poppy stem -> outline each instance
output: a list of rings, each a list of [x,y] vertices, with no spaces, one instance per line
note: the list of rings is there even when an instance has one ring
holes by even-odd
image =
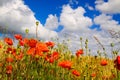
[[[80,45],[83,50],[83,48],[82,37],[80,37],[80,42],[81,44]]]
[[[120,80],[120,74],[118,70],[117,71],[117,80]]]
[[[11,74],[8,74],[7,76],[7,80],[11,80]]]
[[[37,34],[39,22],[37,20],[36,25],[36,39],[38,39],[38,32]]]
[[[84,75],[84,80],[86,80],[86,75]]]

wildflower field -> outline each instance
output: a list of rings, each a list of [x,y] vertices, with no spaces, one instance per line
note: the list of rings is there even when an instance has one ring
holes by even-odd
[[[2,40],[0,40],[0,80],[120,80],[120,71],[119,73],[120,67],[120,56],[114,54],[114,58],[110,59],[106,57],[102,57],[98,55],[96,56],[91,56],[93,55],[89,54],[88,46],[88,42],[87,38],[85,42],[84,42],[86,46],[83,48],[78,48],[78,50],[74,53],[71,52],[65,44],[56,43],[51,41],[44,42],[35,38],[26,38],[21,36],[23,35],[19,34],[15,34],[14,37],[18,42],[16,47],[15,45],[14,47],[14,40],[8,37],[6,37]],[[113,45],[110,46],[113,47]],[[112,52],[115,53],[115,51]],[[82,37],[81,40],[82,42]],[[99,51],[98,54],[100,53]]]

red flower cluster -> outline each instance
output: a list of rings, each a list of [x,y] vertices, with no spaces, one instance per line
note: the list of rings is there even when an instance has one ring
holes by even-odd
[[[59,53],[55,51],[56,52],[54,52],[50,55],[46,55],[45,60],[50,61],[48,62],[52,63],[59,58]]]
[[[32,39],[32,40],[29,41],[29,44],[30,48],[27,52],[28,55],[37,56],[35,55],[43,56],[43,52],[48,52],[49,50],[46,44],[42,42],[38,42],[38,41]]]
[[[100,62],[101,66],[106,66],[108,64],[106,60],[103,60]]]
[[[15,48],[9,47],[8,47],[6,51],[7,54],[12,54],[15,59],[17,60],[21,60],[23,57],[23,52],[20,50],[18,54],[16,54],[17,50]],[[5,61],[9,62],[13,62],[14,59],[11,57],[9,57],[5,59],[7,60]]]
[[[78,51],[77,49],[76,56],[78,57],[82,54],[84,53],[83,50],[84,49],[79,49]]]
[[[37,42],[37,40],[33,39],[28,40],[27,38],[23,38],[21,34],[15,34],[14,36],[16,40],[20,40],[19,41],[20,46],[24,46],[25,44],[29,45],[30,47],[34,47],[34,44],[38,43]],[[28,43],[29,43],[30,44],[28,44]]]
[[[115,67],[119,70],[120,70],[120,56],[117,56],[117,57],[114,62],[115,63]]]
[[[72,74],[76,76],[80,76],[80,74],[77,70],[73,70],[72,73]]]
[[[66,61],[62,61],[58,63],[58,66],[60,66],[64,68],[71,69],[72,65],[72,62],[67,60]]]

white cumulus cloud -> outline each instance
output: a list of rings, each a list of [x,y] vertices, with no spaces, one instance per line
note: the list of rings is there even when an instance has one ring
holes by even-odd
[[[69,6],[71,5],[67,5],[63,6],[62,12],[60,16],[60,24],[64,26],[64,30],[73,31],[82,31],[89,30],[88,26],[89,28],[92,24],[92,20],[88,17],[84,16],[85,10],[83,7],[79,7],[75,9],[73,9]]]
[[[49,14],[45,24],[45,27],[51,30],[57,29],[57,28],[59,24],[57,16],[55,15],[50,14],[50,16]]]
[[[95,4],[96,2],[96,9],[97,9],[102,12],[104,13],[113,14],[120,13],[120,0],[108,0],[108,2],[104,2],[104,0],[96,0]]]
[[[37,20],[34,15],[34,11],[33,13],[32,11],[27,5],[26,6],[22,0],[1,0],[0,3],[0,28],[2,28],[2,29],[7,27],[7,31],[9,32],[13,31],[19,33],[25,33],[25,29],[29,29],[30,35],[34,35],[33,36],[35,35],[35,31],[36,27],[35,23]],[[39,21],[38,32],[39,36],[42,38],[47,38],[49,39],[57,36],[57,33],[51,30],[49,30],[44,27],[43,26]]]
[[[105,14],[102,14],[94,18],[94,20],[95,24],[100,25],[101,29],[107,30],[111,30],[120,31],[120,23],[119,25],[118,21],[113,20],[112,18],[113,17]]]

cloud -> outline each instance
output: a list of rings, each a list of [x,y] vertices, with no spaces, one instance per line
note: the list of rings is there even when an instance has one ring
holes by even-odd
[[[18,32],[20,32],[21,31],[23,26],[26,27],[27,27],[27,24],[29,24],[29,26],[32,26],[28,23],[31,23],[35,22],[36,19],[35,19],[33,15],[35,14],[28,8],[28,7],[24,5],[22,1],[18,0],[12,0],[8,3],[9,2],[5,3],[6,1],[4,3],[4,0],[2,0],[2,4],[3,3],[1,7],[0,8],[1,13],[0,14],[1,19],[0,20],[0,25],[2,28],[7,27],[8,27],[8,30],[13,31],[11,30]],[[28,21],[29,19],[29,22]]]
[[[94,10],[94,8],[88,4],[86,4],[85,7],[86,7],[90,10],[92,10],[90,11]]]
[[[71,5],[75,5],[76,4],[77,5],[79,3],[78,0],[69,0],[69,4]]]
[[[96,4],[100,4],[104,3],[104,0],[96,0],[95,3]]]
[[[39,29],[38,34],[38,36],[43,39],[45,40],[49,40],[58,38],[58,36],[57,32],[47,29],[41,26],[41,28],[39,25],[38,31]]]
[[[56,15],[54,15],[50,14],[50,16],[49,14],[45,24],[45,28],[52,30],[58,29],[57,28],[59,25],[58,19]]]
[[[9,3],[10,2],[12,1],[10,0],[1,0],[0,2],[0,6],[3,6]]]
[[[103,13],[111,14],[115,14],[120,13],[120,1],[118,0],[108,0],[108,2],[104,2],[104,0],[96,0],[95,4],[96,2],[96,9],[102,12]]]
[[[3,29],[7,27],[8,32],[15,31],[13,32],[22,33],[24,34],[25,33],[25,29],[29,29],[30,34],[29,32],[29,34],[33,36],[35,35],[36,27],[35,23],[37,20],[34,15],[34,11],[33,13],[30,8],[26,5],[24,3],[22,0],[1,0],[0,3],[0,27],[1,28]],[[43,26],[39,21],[38,35],[39,33],[40,38],[47,38],[49,39],[57,36],[57,33],[51,30],[49,30],[44,27]]]
[[[111,30],[120,31],[120,23],[119,25],[118,21],[113,20],[112,18],[113,17],[105,14],[102,14],[94,18],[94,20],[95,24],[100,25],[100,28],[104,30]]]
[[[83,7],[79,7],[75,9],[73,9],[69,6],[71,5],[64,5],[62,11],[61,15],[60,16],[60,25],[64,26],[64,30],[73,31],[71,32],[78,31],[82,31],[89,30],[88,26],[89,28],[92,24],[92,20],[88,17],[84,16],[85,10]]]

